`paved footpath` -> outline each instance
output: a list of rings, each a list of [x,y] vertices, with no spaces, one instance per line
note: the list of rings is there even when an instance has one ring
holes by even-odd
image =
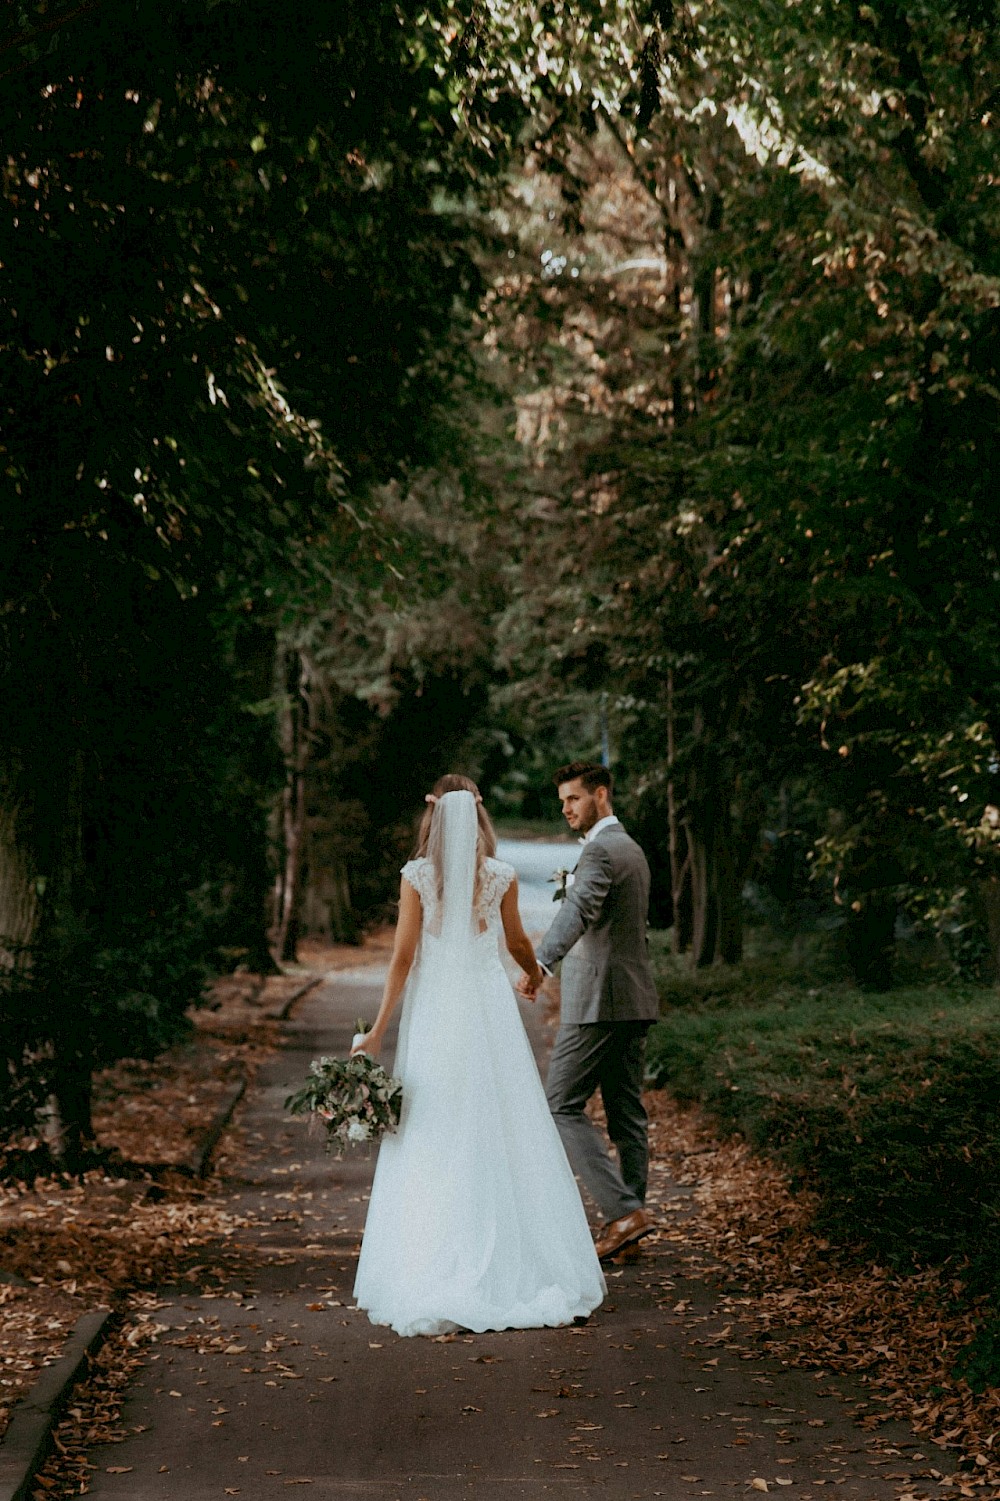
[[[166,1327],[128,1393],[123,1417],[134,1433],[125,1443],[94,1449],[93,1495],[103,1501],[187,1501],[238,1495],[244,1501],[271,1501],[295,1488],[314,1498],[370,1496],[396,1501],[523,1497],[683,1498],[771,1493],[803,1500],[883,1501],[909,1489],[903,1477],[924,1472],[923,1454],[942,1471],[950,1468],[900,1426],[884,1425],[877,1441],[851,1422],[851,1395],[840,1380],[789,1371],[747,1349],[713,1350],[717,1365],[692,1341],[719,1330],[712,1285],[686,1279],[669,1242],[651,1243],[631,1265],[611,1268],[608,1301],[584,1327],[402,1340],[352,1309],[351,1289],[373,1163],[363,1156],[339,1162],[325,1155],[319,1138],[283,1114],[282,1102],[316,1055],[345,1052],[357,1014],[374,1015],[383,973],[361,969],[331,976],[299,1004],[277,1052],[250,1093],[227,1143],[218,1181],[219,1202],[252,1222],[178,1288],[164,1289],[157,1319]],[[543,1047],[540,1018],[529,1010],[526,1017],[537,1049]]]

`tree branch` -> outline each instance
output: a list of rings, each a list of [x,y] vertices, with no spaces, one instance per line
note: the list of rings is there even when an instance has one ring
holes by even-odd
[[[597,111],[605,123],[621,155],[636,183],[640,186],[654,206],[663,226],[666,244],[677,246],[683,250],[687,248],[682,234],[671,221],[668,210],[657,193],[655,181],[651,182],[642,171],[619,128],[618,124],[603,103],[599,103]]]
[[[0,56],[23,47],[38,38],[52,33],[69,23],[99,8],[105,0],[87,0],[84,4],[50,21],[22,33],[10,40],[0,44]]]

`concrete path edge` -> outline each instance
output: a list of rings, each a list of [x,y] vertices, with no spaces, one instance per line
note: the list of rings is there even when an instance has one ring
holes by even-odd
[[[105,1340],[115,1311],[106,1309],[86,1312],[77,1320],[58,1359],[43,1370],[27,1395],[16,1404],[9,1424],[0,1442],[0,1501],[28,1501],[32,1482],[51,1451],[53,1430],[65,1407],[71,1391],[89,1371],[89,1361]],[[193,1166],[193,1177],[205,1178],[215,1150],[247,1088],[249,1079],[242,1077],[203,1136]],[[280,1010],[279,1019],[287,1019],[294,1004],[323,980],[318,975],[297,989]],[[0,1280],[30,1285],[14,1274],[0,1273]]]
[[[303,997],[325,981],[327,977],[323,974],[316,974],[298,988],[294,992],[285,1002],[278,1013],[278,1020],[285,1021],[289,1019],[294,1005]]]
[[[53,1429],[65,1406],[72,1388],[89,1372],[89,1363],[109,1332],[113,1310],[96,1310],[83,1314],[77,1321],[59,1358],[43,1370],[28,1395],[15,1406],[9,1425],[0,1443],[0,1501],[28,1501],[32,1482],[51,1450]]]
[[[189,1170],[195,1179],[203,1179],[207,1176],[213,1154],[224,1132],[230,1123],[237,1106],[244,1097],[249,1081],[245,1074],[238,1082],[203,1135],[193,1163]],[[1,1494],[0,1501],[4,1501]]]
[[[215,1150],[249,1084],[249,1077],[244,1075],[238,1082],[203,1135],[191,1166],[187,1169],[196,1180],[204,1179],[208,1174]],[[294,991],[283,1004],[275,1016],[278,1021],[287,1021],[296,1003],[324,981],[325,975],[314,975]],[[5,1501],[1,1493],[0,1501]]]

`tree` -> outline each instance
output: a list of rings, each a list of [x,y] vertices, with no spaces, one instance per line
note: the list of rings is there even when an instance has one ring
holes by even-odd
[[[263,65],[257,41],[274,17],[260,4],[149,8],[106,0],[44,19],[16,7],[5,21],[6,157],[0,239],[7,286],[0,311],[4,472],[2,611],[5,716],[0,897],[12,958],[30,945],[29,974],[53,999],[29,1051],[59,1090],[71,1154],[87,1140],[89,1069],[108,1047],[151,1048],[177,1023],[218,947],[265,963],[266,809],[282,771],[260,719],[245,711],[270,693],[274,637],[305,596],[342,594],[358,576],[384,570],[385,541],[364,489],[426,443],[432,407],[447,382],[446,346],[457,302],[476,276],[453,221],[434,202],[452,180],[442,108],[409,45],[418,21],[392,6],[301,6]],[[11,982],[12,1005],[26,1006],[24,984]],[[139,972],[148,1003],[132,1005]]]
[[[791,774],[807,772],[829,807],[830,825],[816,851],[847,916],[849,948],[861,970],[875,948],[871,979],[884,984],[896,901],[941,909],[934,870],[945,865],[953,891],[974,880],[987,782],[949,774],[953,800],[940,810],[939,777],[956,744],[973,746],[968,765],[986,768],[995,758],[996,550],[991,493],[997,356],[996,201],[988,189],[995,151],[996,31],[983,8],[942,5],[911,14],[891,5],[713,7],[693,13],[653,6],[645,23],[619,8],[588,28],[589,7],[568,5],[490,12],[515,52],[488,50],[469,94],[472,131],[481,130],[505,67],[533,104],[535,127],[520,204],[505,204],[517,269],[493,265],[498,291],[523,325],[516,401],[536,457],[527,505],[541,493],[572,496],[547,545],[566,559],[543,607],[533,564],[521,617],[539,674],[609,694],[671,826],[675,895],[683,903],[682,873],[695,878],[694,950],[699,961],[739,951],[734,889],[762,802]],[[634,280],[622,297],[607,291],[608,242]]]

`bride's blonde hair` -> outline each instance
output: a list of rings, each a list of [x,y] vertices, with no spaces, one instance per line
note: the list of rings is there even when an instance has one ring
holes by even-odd
[[[427,799],[427,805],[419,827],[414,858],[427,857],[431,859],[434,868],[437,891],[440,899],[443,893],[443,866],[440,838],[433,838],[436,801],[446,793],[463,790],[470,792],[476,800],[478,828],[474,901],[478,898],[485,859],[496,855],[497,837],[477,786],[471,778],[460,774],[447,774],[438,779]]]

